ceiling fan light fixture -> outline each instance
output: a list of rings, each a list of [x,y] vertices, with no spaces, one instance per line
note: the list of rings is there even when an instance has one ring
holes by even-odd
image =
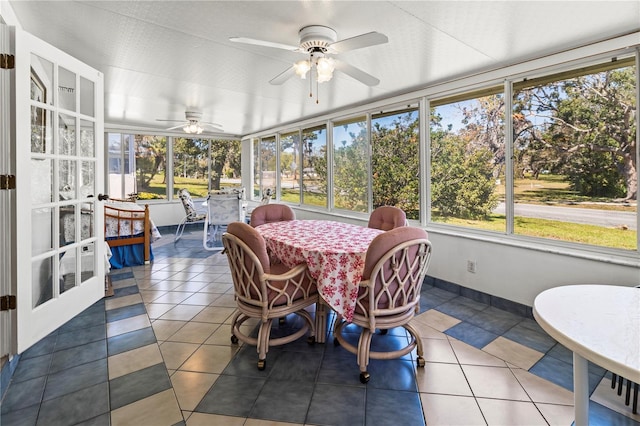
[[[302,79],[306,79],[306,75],[307,73],[311,68],[310,62],[307,60],[301,60],[293,64],[295,73]]]
[[[319,83],[330,81],[333,75],[333,71],[335,70],[335,62],[332,58],[326,57],[320,57],[317,61],[316,65],[317,81]]]
[[[192,122],[184,127],[183,126],[183,130],[185,133],[192,134],[200,134],[203,132],[203,128],[196,122]]]

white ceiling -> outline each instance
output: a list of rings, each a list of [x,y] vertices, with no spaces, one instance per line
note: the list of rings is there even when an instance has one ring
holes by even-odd
[[[510,64],[640,30],[640,1],[225,1],[21,1],[9,1],[23,29],[103,72],[105,77],[105,123],[160,129],[170,127],[156,119],[183,119],[185,110],[201,110],[204,120],[222,124],[227,134],[244,135],[306,117],[403,93],[453,78]],[[298,44],[298,31],[303,25],[326,25],[337,31],[339,41],[376,30],[388,36],[389,43],[343,53],[339,58],[379,78],[379,86],[369,87],[336,71],[331,81],[320,86],[320,104],[308,97],[308,80],[291,79],[280,86],[269,85],[269,81],[304,56],[294,52],[230,42],[229,37],[240,36],[294,45]]]

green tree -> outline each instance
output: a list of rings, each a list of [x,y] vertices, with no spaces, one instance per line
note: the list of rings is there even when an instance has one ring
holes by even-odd
[[[235,170],[239,170],[240,147],[240,141],[228,139],[216,139],[211,141],[211,154],[210,158],[211,162],[211,174],[210,178],[212,190],[219,190],[220,186],[221,178],[223,174],[223,169],[227,166],[231,167]]]
[[[136,134],[134,138],[135,148],[137,191],[142,192],[148,190],[151,182],[157,174],[166,170],[166,137],[156,136],[148,136]]]
[[[367,196],[368,188],[367,184],[368,178],[368,148],[366,127],[362,123],[358,123],[359,128],[358,132],[349,132],[349,140],[342,143],[338,143],[337,149],[334,150],[334,166],[333,181],[335,198],[334,203],[336,207],[354,211],[366,212],[368,208],[367,201]]]

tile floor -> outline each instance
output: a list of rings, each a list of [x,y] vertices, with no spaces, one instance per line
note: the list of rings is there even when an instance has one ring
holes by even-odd
[[[170,228],[163,230],[164,238],[154,244],[154,264],[112,271],[115,296],[101,300],[23,354],[2,402],[0,425],[250,425],[569,425],[573,422],[571,353],[547,336],[533,321],[430,285],[423,286],[422,311],[414,320],[422,335],[427,363],[424,369],[416,369],[414,353],[400,360],[372,361],[370,365],[371,381],[366,385],[360,384],[356,357],[333,343],[308,345],[305,339],[270,350],[265,371],[257,371],[255,347],[231,345],[229,323],[235,304],[225,256],[201,249],[200,233],[195,229],[174,246]],[[590,423],[598,425],[640,425],[640,416],[634,416],[610,387],[607,373],[591,364]],[[402,329],[376,337],[378,345],[393,344],[395,339],[407,339]],[[295,326],[295,316],[276,328]]]

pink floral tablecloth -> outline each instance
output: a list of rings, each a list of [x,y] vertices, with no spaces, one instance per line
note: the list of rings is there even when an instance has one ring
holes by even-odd
[[[312,220],[293,220],[295,221],[274,222],[261,225],[255,228],[264,238],[271,253],[289,268],[301,263],[306,263],[312,276],[317,282],[317,286],[320,294],[328,305],[348,321],[352,320],[360,280],[363,271],[366,252],[371,240],[384,231],[334,221]]]

